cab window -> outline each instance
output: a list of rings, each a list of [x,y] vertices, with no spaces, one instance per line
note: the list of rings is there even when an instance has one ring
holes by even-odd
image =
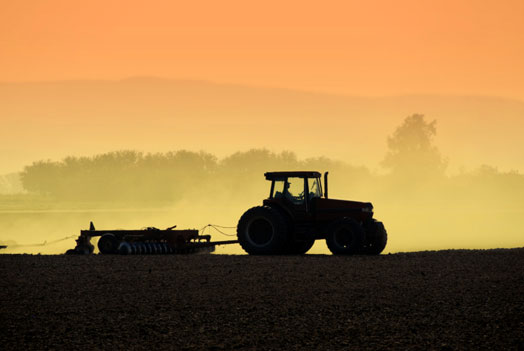
[[[276,198],[282,197],[284,192],[284,190],[285,180],[275,180],[274,183],[274,189],[272,195],[271,193],[271,197]]]
[[[308,180],[309,186],[309,197],[310,199],[318,197],[322,197],[322,193],[319,179],[317,178],[311,178]]]
[[[288,191],[292,198],[291,201],[295,203],[303,203],[304,199],[304,179],[302,178],[289,178],[288,180],[289,186]]]
[[[276,180],[274,190],[274,198],[279,199],[285,199],[295,204],[299,205],[304,203],[304,179],[296,177],[291,177],[286,180]]]

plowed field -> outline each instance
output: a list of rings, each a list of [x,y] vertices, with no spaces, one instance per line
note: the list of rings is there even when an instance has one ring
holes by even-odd
[[[317,255],[264,257],[213,255],[173,256],[74,256],[0,255],[0,344],[2,349],[192,349],[309,349],[412,349],[417,350],[494,349],[524,350],[524,249],[422,252],[364,257],[341,257]]]

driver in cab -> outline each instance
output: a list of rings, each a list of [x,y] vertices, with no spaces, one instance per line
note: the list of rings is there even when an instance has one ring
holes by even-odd
[[[302,199],[294,196],[289,192],[289,188],[291,184],[287,180],[284,185],[283,192],[278,192],[278,190],[275,194],[275,198],[279,198],[281,199],[283,198],[295,204],[298,204],[302,202]]]

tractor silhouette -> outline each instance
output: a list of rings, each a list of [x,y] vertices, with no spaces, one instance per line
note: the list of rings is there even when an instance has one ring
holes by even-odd
[[[251,208],[242,215],[237,226],[238,242],[247,253],[257,255],[287,254],[291,255],[304,254],[311,248],[316,240],[325,240],[330,251],[336,255],[345,255],[360,254],[377,255],[383,251],[387,242],[387,233],[383,224],[373,218],[373,204],[366,202],[328,199],[328,171],[324,175],[324,190],[321,183],[321,173],[312,171],[292,171],[290,172],[267,172],[264,177],[271,182],[269,197],[263,201],[263,205]]]

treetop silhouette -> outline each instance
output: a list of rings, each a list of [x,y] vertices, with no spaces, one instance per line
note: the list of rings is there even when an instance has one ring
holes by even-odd
[[[387,140],[388,150],[381,164],[384,168],[388,169],[394,174],[411,177],[424,178],[438,176],[442,176],[446,168],[447,163],[443,158],[437,147],[433,144],[433,140],[436,135],[436,119],[429,123],[425,120],[424,115],[418,114],[414,114],[407,117],[402,123]]]

